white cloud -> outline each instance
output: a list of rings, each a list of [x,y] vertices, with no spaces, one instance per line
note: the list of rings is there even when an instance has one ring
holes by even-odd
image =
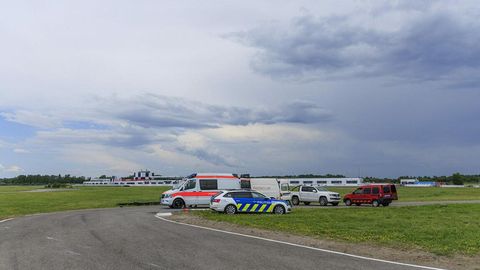
[[[12,150],[16,153],[24,154],[31,153],[29,150],[21,148],[16,148]]]
[[[13,173],[19,173],[23,171],[23,169],[19,166],[15,165],[11,165],[5,166],[1,164],[0,165],[0,172]]]

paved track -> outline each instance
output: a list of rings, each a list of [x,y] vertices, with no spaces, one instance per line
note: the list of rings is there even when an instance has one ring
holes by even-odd
[[[171,211],[157,207],[132,207],[109,209],[76,211],[23,217],[0,223],[0,269],[62,269],[110,269],[114,270],[131,269],[303,269],[357,269],[379,269],[386,270],[419,268],[396,265],[333,254],[272,242],[181,225],[168,222],[155,218],[154,213]]]

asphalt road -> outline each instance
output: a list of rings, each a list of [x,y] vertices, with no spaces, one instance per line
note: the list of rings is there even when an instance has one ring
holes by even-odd
[[[110,269],[114,270],[131,269],[307,269],[357,269],[380,269],[384,270],[403,269],[420,269],[414,267],[395,265],[386,263],[355,258],[272,242],[175,224],[154,217],[157,212],[166,212],[170,210],[149,206],[151,207],[130,207],[110,209],[76,211],[23,217],[0,223],[0,269],[62,269]]]

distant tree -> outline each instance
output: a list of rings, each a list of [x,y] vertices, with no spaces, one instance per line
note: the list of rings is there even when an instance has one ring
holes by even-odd
[[[451,179],[454,185],[463,185],[464,183],[464,176],[461,174],[457,172],[458,173],[454,173],[451,177]]]

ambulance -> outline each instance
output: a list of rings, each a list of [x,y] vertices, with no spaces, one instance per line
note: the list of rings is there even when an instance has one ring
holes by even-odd
[[[232,190],[246,188],[250,188],[250,182],[246,179],[240,179],[236,174],[226,173],[196,173],[187,177],[182,184],[175,189],[168,190],[161,195],[161,204],[168,206],[171,208],[180,208],[196,206],[209,206],[211,197],[223,190]]]

